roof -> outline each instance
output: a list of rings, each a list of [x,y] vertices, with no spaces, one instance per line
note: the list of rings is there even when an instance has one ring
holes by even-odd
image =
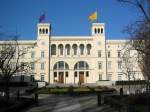
[[[51,40],[58,41],[63,40],[67,41],[74,40],[92,40],[91,36],[53,36],[52,35]]]
[[[127,42],[129,40],[106,40],[106,43],[109,44],[121,44],[122,43],[123,44]]]

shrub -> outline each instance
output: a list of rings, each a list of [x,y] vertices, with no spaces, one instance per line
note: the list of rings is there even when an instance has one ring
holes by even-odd
[[[147,84],[149,83],[145,80],[137,80],[135,81],[116,81],[116,83],[114,84],[119,85],[136,85]]]

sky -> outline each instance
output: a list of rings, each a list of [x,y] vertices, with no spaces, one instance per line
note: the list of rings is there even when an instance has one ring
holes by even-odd
[[[124,4],[119,3],[115,0],[0,0],[0,31],[5,32],[12,33],[16,33],[16,32],[20,35],[20,39],[27,40],[33,40],[37,38],[37,32],[36,32],[39,19],[40,16],[44,13],[45,13],[45,22],[51,23],[52,27],[52,36],[86,36],[90,35],[91,31],[90,30],[91,23],[88,19],[88,16],[97,10],[98,12],[98,22],[100,22],[105,23],[106,37],[108,39],[124,39],[128,37],[128,35],[123,33],[122,30],[129,24],[137,20],[140,16],[139,11],[132,7]]]

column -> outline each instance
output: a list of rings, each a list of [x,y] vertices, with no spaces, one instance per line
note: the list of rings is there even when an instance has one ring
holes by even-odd
[[[65,46],[66,45],[63,45],[63,56],[67,56],[66,55],[65,49],[66,51]]]

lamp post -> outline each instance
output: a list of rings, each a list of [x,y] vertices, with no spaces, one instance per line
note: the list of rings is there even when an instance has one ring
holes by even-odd
[[[106,40],[106,36],[105,38],[105,54],[106,58],[105,56],[106,60],[106,81],[107,79],[107,53]]]
[[[51,79],[50,73],[50,69],[51,71],[50,66],[51,54],[51,31],[52,29],[50,24],[50,27],[49,32],[50,30],[49,35],[49,85],[50,83],[50,77]]]

